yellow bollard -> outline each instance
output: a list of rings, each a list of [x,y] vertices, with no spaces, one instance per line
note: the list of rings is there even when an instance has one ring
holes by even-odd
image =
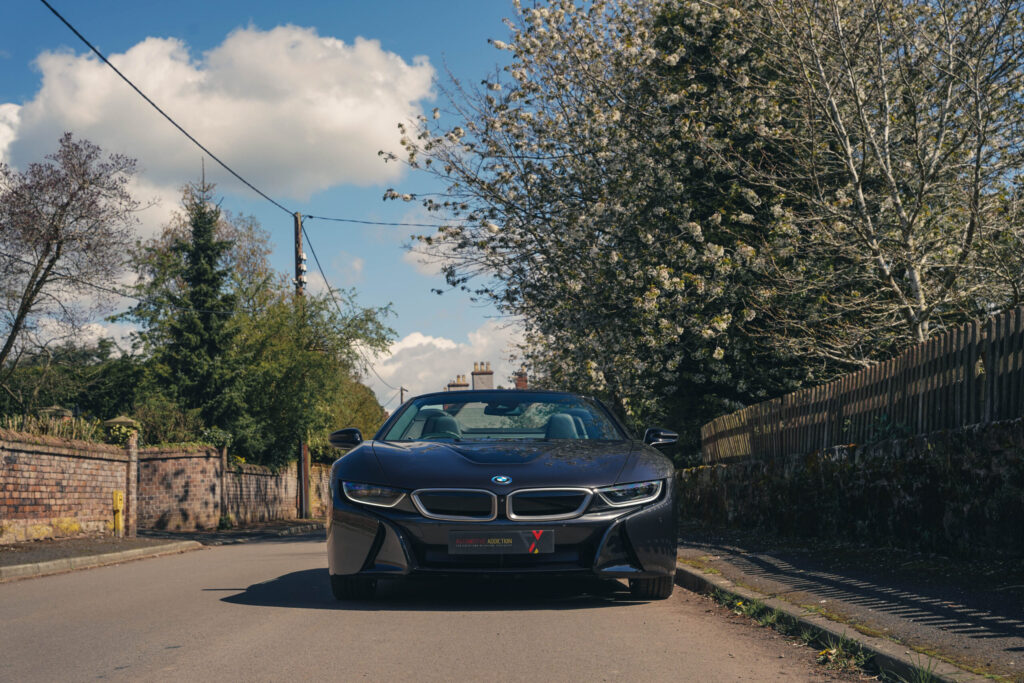
[[[116,489],[113,493],[114,530],[116,536],[123,537],[124,533],[124,492]]]

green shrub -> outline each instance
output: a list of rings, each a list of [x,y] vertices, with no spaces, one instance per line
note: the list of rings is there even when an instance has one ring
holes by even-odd
[[[9,430],[39,436],[52,436],[67,439],[101,443],[106,442],[104,430],[99,420],[89,420],[81,418],[59,419],[31,416],[12,415],[0,417],[0,427]]]
[[[204,438],[204,426],[197,410],[184,410],[173,401],[160,395],[150,395],[133,410],[133,416],[141,425],[140,441],[146,445],[168,443],[197,442],[208,443]]]

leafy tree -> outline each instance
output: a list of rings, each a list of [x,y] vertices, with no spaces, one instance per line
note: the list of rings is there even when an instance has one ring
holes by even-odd
[[[231,315],[221,316],[231,343],[221,354],[219,364],[232,383],[223,395],[233,408],[216,422],[183,400],[184,393],[166,393],[170,369],[168,349],[176,344],[175,331],[183,308],[201,309],[201,305],[185,296],[190,287],[186,246],[192,242],[192,210],[172,220],[158,237],[140,245],[134,252],[141,278],[136,290],[142,302],[128,314],[143,325],[138,337],[144,354],[149,358],[147,378],[133,414],[143,423],[143,437],[147,440],[195,441],[211,438],[212,426],[229,434],[231,451],[250,462],[279,466],[295,458],[299,440],[326,445],[326,434],[344,424],[374,429],[383,412],[368,390],[356,381],[364,365],[363,354],[384,350],[394,333],[381,322],[390,309],[358,307],[354,291],[296,297],[287,276],[272,269],[267,260],[271,250],[267,234],[252,218],[220,213],[206,243],[222,245],[217,268],[225,274],[221,287],[221,301],[232,301]]]
[[[738,153],[721,155],[736,174],[796,201],[777,205],[780,213],[768,242],[773,287],[763,309],[780,345],[813,358],[861,367],[929,337],[934,330],[1021,304],[1022,278],[1019,257],[1024,228],[1019,212],[1019,181],[1024,161],[1024,101],[1019,97],[1024,80],[1024,3],[1014,0],[860,0],[792,0],[784,3],[756,0],[744,16],[750,37],[766,46],[772,69],[751,75],[749,91],[769,105],[755,122],[757,134],[791,150],[769,166]]]
[[[95,344],[66,343],[59,346],[45,346],[23,356],[19,365],[7,378],[7,392],[0,396],[0,414],[36,414],[42,408],[56,404],[72,410],[81,416],[103,420],[131,411],[142,370],[136,358],[119,350],[112,340],[102,339]]]
[[[362,308],[355,304],[353,292],[335,292],[335,297],[310,295],[298,297],[288,290],[278,290],[257,310],[239,316],[238,358],[245,371],[241,380],[246,411],[233,428],[232,450],[249,460],[271,465],[281,465],[296,457],[298,441],[306,441],[323,454],[327,433],[343,426],[357,426],[372,432],[382,422],[383,412],[370,391],[357,383],[356,376],[364,362],[357,347],[373,352],[385,350],[394,333],[380,322],[388,310]]]
[[[137,205],[126,188],[135,171],[135,161],[123,155],[110,155],[104,158],[100,147],[67,133],[60,139],[58,150],[44,162],[31,164],[22,173],[0,163],[0,385],[4,386],[24,354],[44,344],[73,338],[83,321],[109,301],[107,284],[116,280],[125,266],[124,249],[136,220],[133,213]]]
[[[441,111],[403,127],[404,163],[440,177],[449,188],[442,198],[389,191],[391,199],[418,200],[451,224],[422,239],[420,249],[441,262],[449,284],[473,290],[523,322],[526,329],[525,357],[546,383],[605,395],[637,425],[665,417],[687,430],[689,449],[695,448],[696,427],[718,412],[789,389],[803,377],[791,358],[780,356],[771,341],[749,330],[756,313],[748,294],[768,265],[759,250],[770,198],[722,163],[711,149],[765,153],[744,121],[754,104],[741,96],[748,74],[762,68],[763,56],[745,40],[738,13],[701,4],[652,0],[632,3],[552,1],[527,8],[518,3],[510,42],[494,41],[496,48],[509,52],[511,63],[475,91],[455,82],[447,92],[453,124],[444,125]]]

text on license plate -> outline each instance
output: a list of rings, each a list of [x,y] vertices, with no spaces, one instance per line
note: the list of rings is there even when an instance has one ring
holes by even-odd
[[[453,531],[449,533],[449,554],[535,554],[552,553],[554,549],[554,530],[521,530],[494,532],[469,532]]]

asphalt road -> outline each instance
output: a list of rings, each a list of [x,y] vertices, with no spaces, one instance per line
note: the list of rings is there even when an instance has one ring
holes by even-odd
[[[788,681],[823,680],[831,675],[815,665],[811,651],[726,614],[706,599],[678,589],[669,601],[634,602],[616,581],[584,585],[510,581],[386,584],[380,598],[372,602],[335,602],[327,586],[325,545],[318,537],[308,536],[227,546],[42,578],[0,584],[0,681],[156,680],[367,680],[468,681],[501,680]]]

